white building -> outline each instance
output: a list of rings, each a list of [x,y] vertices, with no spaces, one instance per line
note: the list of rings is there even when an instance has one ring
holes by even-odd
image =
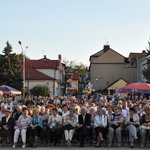
[[[65,68],[64,64],[61,63],[61,55],[58,55],[58,59],[56,60],[51,60],[46,57],[46,55],[45,54],[44,58],[37,60],[26,60],[25,63],[25,87],[29,87],[27,88],[30,89],[34,87],[35,86],[40,85],[44,85],[48,86],[51,92],[51,96],[58,96],[64,94],[65,89],[63,89],[61,85],[65,82]]]

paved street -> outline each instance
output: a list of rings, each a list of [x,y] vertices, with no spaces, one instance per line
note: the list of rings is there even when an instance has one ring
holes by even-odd
[[[129,146],[126,144],[123,147],[119,148],[116,146],[114,146],[110,148],[108,148],[104,145],[100,146],[102,147],[97,148],[96,149],[94,145],[90,146],[88,145],[90,144],[85,145],[85,146],[84,148],[80,148],[78,144],[77,144],[74,146],[69,147],[62,145],[58,146],[54,146],[44,147],[39,146],[35,148],[27,147],[24,149],[28,150],[32,150],[34,149],[39,150],[43,149],[41,150],[63,150],[67,149],[78,150],[83,150],[87,149],[85,150],[97,149],[106,150],[106,149],[113,150],[117,150],[115,149],[120,150],[131,149]],[[136,143],[134,148],[131,148],[134,149],[140,149],[144,150],[145,149],[149,149],[150,147],[149,143],[145,148],[141,148],[137,146],[137,145]],[[10,149],[12,150],[12,148],[10,146],[6,147],[2,147],[0,144],[0,149],[5,150],[5,149],[10,150]],[[17,146],[15,149],[19,150],[22,149],[21,146]]]
[[[63,150],[67,149],[78,150],[91,150],[92,148],[97,149],[105,150],[108,149],[113,150],[117,150],[115,149],[119,150],[132,149],[128,147],[117,148],[117,147],[108,148],[104,147],[97,148],[93,147],[86,147],[82,148],[78,147],[68,147],[70,148],[66,147],[45,147],[47,148],[43,147],[38,147],[36,148],[24,148],[27,150],[33,150],[34,149],[39,150],[43,149],[41,150]],[[12,150],[12,148],[8,147],[3,148],[1,147],[0,147],[2,150],[6,150],[4,149],[10,150],[11,149]],[[23,148],[18,147],[14,149],[16,149],[19,150]],[[148,149],[149,149],[149,147],[145,147],[147,148],[141,148],[143,149],[141,150]],[[142,149],[140,148],[134,147],[136,148],[133,149]]]

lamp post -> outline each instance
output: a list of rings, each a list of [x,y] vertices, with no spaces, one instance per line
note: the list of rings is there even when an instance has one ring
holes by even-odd
[[[27,79],[27,86],[28,90],[27,88],[27,94],[29,95],[30,94],[29,85],[30,74],[28,74]]]
[[[23,59],[22,57],[23,61],[23,97],[25,97],[25,90],[24,92],[25,88],[25,51],[27,50],[23,51],[23,49],[21,41],[18,41],[18,43],[19,43],[21,47],[22,53]],[[28,48],[26,45],[26,50]]]

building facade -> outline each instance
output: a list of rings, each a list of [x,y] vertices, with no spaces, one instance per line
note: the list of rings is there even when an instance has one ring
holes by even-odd
[[[44,56],[44,58],[37,60],[26,60],[25,63],[25,86],[28,87],[29,90],[38,85],[44,85],[49,87],[51,93],[49,94],[52,96],[56,96],[63,95],[64,93],[64,87],[62,87],[62,83],[65,82],[65,68],[64,64],[61,63],[61,55],[58,55],[58,59],[56,60],[51,60]]]
[[[117,52],[115,50],[111,49],[109,45],[104,45],[103,49],[96,53],[90,56],[90,73],[91,83],[93,84],[93,88],[97,91],[101,91],[105,89],[110,85],[121,78],[127,82],[127,83],[136,82],[137,80],[137,68],[136,64],[131,64],[128,60],[128,58],[126,58]],[[117,90],[119,89],[115,89],[113,90]]]

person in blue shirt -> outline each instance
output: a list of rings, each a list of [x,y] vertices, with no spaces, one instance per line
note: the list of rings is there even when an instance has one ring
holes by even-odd
[[[38,114],[40,113],[38,109],[34,109],[33,115],[31,119],[30,127],[29,132],[30,142],[32,147],[36,147],[37,145],[38,136],[39,137],[41,137],[43,129],[42,128],[42,117]]]

